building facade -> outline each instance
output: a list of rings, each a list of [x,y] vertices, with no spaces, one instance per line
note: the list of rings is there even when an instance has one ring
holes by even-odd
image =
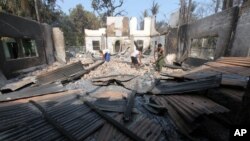
[[[147,48],[151,46],[155,46],[155,43],[163,41],[161,39],[156,37],[160,35],[160,33],[155,30],[155,21],[154,17],[148,17],[144,18],[144,28],[141,30],[138,29],[138,23],[136,18],[134,17],[130,18],[126,17],[107,17],[107,24],[106,28],[101,28],[97,30],[93,30],[85,29],[85,35],[86,51],[93,53],[98,53],[99,50],[108,49],[109,49],[111,53],[116,53],[121,52],[127,48],[130,47],[134,50],[134,46],[133,42],[136,41],[140,47]]]

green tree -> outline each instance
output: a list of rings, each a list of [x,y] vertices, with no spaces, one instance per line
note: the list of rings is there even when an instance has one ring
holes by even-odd
[[[150,10],[152,15],[155,16],[159,13],[159,9],[160,7],[158,3],[156,2],[154,1],[156,0],[154,0],[152,4],[152,6]]]
[[[145,17],[149,17],[150,16],[147,9],[146,9],[141,13],[140,20],[140,29],[143,30],[144,28],[144,19]]]
[[[84,38],[85,34],[84,33],[84,29],[98,29],[100,26],[100,20],[92,13],[88,11],[85,11],[82,5],[80,4],[77,5],[77,6],[70,11],[70,13],[69,17],[74,26],[74,28],[76,32],[76,45],[83,45],[84,43]]]
[[[19,16],[26,17],[30,17],[35,20],[37,19],[35,7],[35,1],[33,0],[1,0],[0,3],[0,7],[1,11],[2,11],[13,14]],[[41,22],[45,22],[50,24],[54,23],[60,15],[61,13],[60,7],[59,9],[56,4],[56,0],[36,0],[38,9],[38,13],[41,18]]]
[[[116,16],[125,15],[126,13],[126,11],[124,10],[117,10],[124,4],[124,0],[118,0],[120,1],[112,0],[92,0],[92,7],[99,15],[102,19],[102,20],[105,24],[106,18],[108,16]]]

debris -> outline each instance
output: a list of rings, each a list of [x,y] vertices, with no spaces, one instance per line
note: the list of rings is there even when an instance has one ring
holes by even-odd
[[[94,111],[108,122],[114,126],[120,131],[125,134],[130,138],[133,140],[139,141],[143,141],[143,139],[138,136],[134,133],[128,129],[112,118],[107,115],[101,111],[95,106],[89,102],[85,100],[83,100],[84,103]]]
[[[168,113],[169,113],[172,119],[179,128],[180,131],[187,135],[195,130],[199,125],[195,120],[202,115],[206,114],[206,115],[218,113],[222,113],[229,112],[229,109],[226,108],[204,97],[195,95],[173,95],[169,96],[153,96],[151,97],[153,101],[160,105],[164,106],[168,109]]]
[[[135,90],[134,87],[136,84],[137,82],[138,84],[138,88],[137,86],[136,92],[140,94],[144,94],[152,90],[155,85],[155,79],[153,75],[154,74],[148,73],[146,73],[141,76],[139,76],[129,81],[125,82],[121,82],[122,85],[126,88],[130,90]]]
[[[109,98],[109,100],[105,99],[99,99],[95,101],[94,104],[97,108],[103,111],[117,112],[122,113],[123,113],[125,109],[124,108],[125,103],[126,105],[126,101],[124,100],[118,99],[120,100],[112,100],[112,102]],[[134,106],[132,109],[133,114],[134,113],[138,113],[138,111]]]
[[[32,97],[36,96],[40,96],[43,95],[56,93],[65,91],[64,87],[60,84],[49,84],[45,85],[37,86],[25,88],[21,90],[5,94],[0,96],[0,102],[7,101],[15,100],[19,99]]]
[[[134,91],[133,89],[132,92],[128,97],[126,105],[125,103],[124,113],[123,117],[124,121],[128,121],[131,120],[131,115],[132,109],[134,105],[134,101],[136,93],[138,87],[138,83],[137,81],[134,87]]]
[[[100,92],[95,94],[91,94],[91,97],[98,98],[98,99],[101,98],[106,98],[110,100],[120,100],[124,98],[125,97],[127,97],[127,94],[121,92],[113,91],[103,91],[105,92]]]
[[[86,79],[90,79],[95,77],[99,77],[111,75],[134,75],[136,76],[143,75],[147,70],[142,69],[138,70],[134,69],[136,68],[131,68],[131,66],[129,64],[123,63],[116,61],[112,60],[110,62],[106,62],[98,67],[96,70],[92,71],[88,74],[84,75],[85,80]]]
[[[135,78],[137,76],[131,75],[111,75],[109,76],[98,77],[92,78],[92,81],[95,86],[96,85],[109,85],[107,84],[115,82],[121,84],[121,82],[126,82],[131,80]]]
[[[69,139],[71,141],[77,141],[77,139],[65,129],[64,129],[62,125],[61,125],[49,115],[43,107],[34,101],[31,100],[30,103],[32,103],[38,110],[39,108],[39,110],[43,115],[43,116],[46,120],[47,121],[54,127],[63,135]]]
[[[9,83],[5,85],[5,86],[1,88],[1,92],[2,91],[8,90],[15,91],[19,89],[24,87],[25,86],[26,86],[35,82],[35,77],[27,77],[17,82]]]
[[[238,74],[242,76],[250,76],[250,68],[246,67],[244,67],[233,65],[226,64],[215,62],[210,62],[205,64],[215,71],[221,72],[224,73],[229,73]]]
[[[155,86],[150,93],[155,94],[161,94],[165,95],[170,94],[182,94],[182,93],[198,91],[214,88],[219,87],[221,82],[221,78],[217,76],[212,76],[214,77],[211,77],[204,79],[195,80],[184,82],[172,84],[165,83],[161,83]]]
[[[215,61],[219,63],[232,65],[246,67],[250,67],[250,57],[223,57]]]
[[[76,62],[78,63],[75,63],[68,65],[65,66],[52,71],[48,72],[44,74],[38,75],[36,79],[38,81],[35,83],[40,84],[46,84],[54,82],[60,80],[66,80],[70,78],[71,77],[72,77],[80,72],[83,72],[84,70],[84,69],[81,63],[80,62]]]

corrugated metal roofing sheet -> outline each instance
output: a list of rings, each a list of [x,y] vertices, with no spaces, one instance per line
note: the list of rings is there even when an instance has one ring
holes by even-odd
[[[158,104],[166,107],[167,108],[172,119],[180,129],[181,130],[187,134],[192,132],[198,125],[194,121],[199,117],[203,115],[207,115],[212,114],[229,112],[229,109],[226,108],[218,104],[207,98],[201,96],[193,95],[172,95],[170,96],[153,96],[152,99],[153,100]]]
[[[36,79],[37,79],[37,84],[45,84],[53,82],[60,80],[64,80],[69,78],[74,75],[78,74],[80,72],[84,71],[83,64],[82,66],[81,62],[77,62],[69,65],[67,65],[61,68],[59,68],[55,70],[48,72],[44,74],[38,75]]]

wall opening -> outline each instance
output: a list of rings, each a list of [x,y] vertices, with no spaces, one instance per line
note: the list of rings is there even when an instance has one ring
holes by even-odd
[[[199,38],[191,39],[191,46],[189,54],[189,57],[198,58],[208,60],[214,60],[215,54],[216,45],[218,38],[217,36],[208,36],[210,37]]]
[[[139,48],[143,48],[143,42],[144,44],[143,40],[138,40],[136,41]]]
[[[0,37],[6,60],[18,59],[34,57],[38,57],[37,47],[36,44],[35,40],[28,38],[20,38],[4,37]]]
[[[118,39],[115,43],[115,51],[116,53],[120,51],[121,45],[119,40]],[[121,49],[121,51],[122,51],[122,50]]]
[[[92,41],[93,50],[100,50],[100,42],[98,41]]]

